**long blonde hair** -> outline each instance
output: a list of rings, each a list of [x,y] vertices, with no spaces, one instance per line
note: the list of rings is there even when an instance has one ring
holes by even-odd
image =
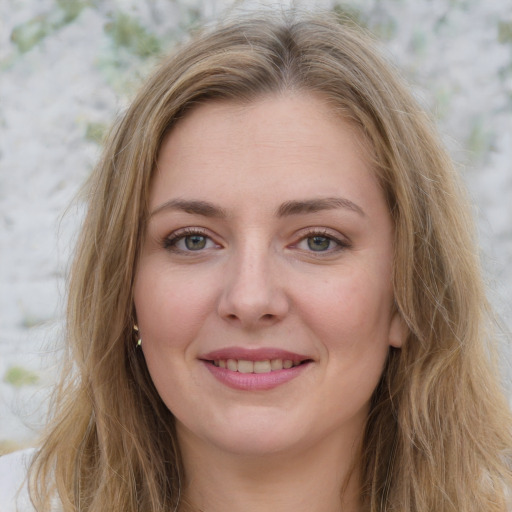
[[[180,487],[184,479],[172,413],[166,408],[152,384],[141,351],[136,351],[133,330],[133,282],[146,219],[149,187],[162,137],[195,105],[218,99],[249,102],[264,94],[290,90],[321,94],[336,113],[356,124],[371,147],[371,160],[387,199],[395,227],[394,288],[396,306],[410,332],[402,350],[391,349],[382,379],[374,393],[361,452],[361,501],[367,511],[449,512],[505,512],[512,483],[510,415],[495,368],[489,310],[484,293],[468,206],[452,165],[426,115],[420,110],[394,70],[378,54],[372,42],[356,28],[326,15],[286,13],[254,15],[226,22],[197,36],[166,61],[150,79],[114,128],[88,186],[88,209],[71,272],[67,318],[68,361],[53,404],[53,416],[43,443],[31,469],[31,493],[39,511],[49,510],[52,496],[58,496],[65,511],[98,512],[108,510],[169,512],[180,506]]]

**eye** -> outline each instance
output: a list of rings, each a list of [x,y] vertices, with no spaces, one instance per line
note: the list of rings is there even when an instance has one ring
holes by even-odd
[[[183,242],[186,248],[187,249],[192,251],[204,249],[207,245],[208,238],[202,235],[189,235],[182,238],[183,239],[179,242]]]
[[[176,252],[198,252],[207,249],[215,248],[219,247],[213,240],[202,231],[198,229],[185,229],[173,233],[165,239],[163,244],[165,249]]]
[[[305,239],[307,243],[308,248],[314,251],[325,251],[331,248],[331,246],[335,243],[330,237],[314,235],[316,236],[309,237]]]
[[[349,242],[341,239],[324,231],[319,232],[309,232],[294,246],[298,249],[309,252],[324,253],[330,253],[342,250],[350,246]]]

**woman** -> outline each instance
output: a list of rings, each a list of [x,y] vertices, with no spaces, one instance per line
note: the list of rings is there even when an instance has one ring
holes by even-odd
[[[89,186],[89,207],[72,270],[68,310],[69,364],[55,399],[55,416],[30,471],[31,494],[38,511],[48,510],[56,499],[65,511],[317,510],[322,511],[501,511],[510,508],[510,415],[493,366],[488,309],[481,281],[468,208],[450,162],[430,124],[397,77],[360,32],[322,15],[288,15],[239,18],[196,37],[166,62],[146,84],[112,134]]]

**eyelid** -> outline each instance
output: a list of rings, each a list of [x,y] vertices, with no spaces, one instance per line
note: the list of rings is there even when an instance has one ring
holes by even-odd
[[[320,257],[329,255],[352,247],[351,241],[344,235],[338,232],[325,227],[308,227],[298,232],[296,236],[297,241],[290,245],[291,248],[298,248],[299,244],[308,238],[314,237],[316,236],[328,238],[337,244],[335,248],[324,251],[304,251]]]
[[[189,254],[200,253],[212,248],[207,248],[196,251],[188,250],[184,250],[177,247],[177,243],[187,236],[192,236],[196,235],[203,236],[211,241],[216,247],[214,248],[220,248],[221,246],[214,238],[207,229],[200,227],[185,227],[183,228],[179,228],[163,238],[162,243],[164,249],[178,253]]]
[[[331,255],[334,253],[351,248],[352,244],[350,240],[344,235],[335,230],[324,227],[309,227],[299,230],[294,237],[296,241],[289,245],[288,248],[301,250],[319,257]],[[197,255],[213,247],[201,249],[196,251],[177,248],[177,243],[187,236],[192,236],[196,235],[203,236],[208,239],[215,245],[215,250],[223,246],[217,242],[217,238],[206,228],[194,226],[189,226],[177,229],[166,236],[162,240],[162,246],[167,250],[178,253],[190,255],[195,253]],[[307,239],[315,236],[327,238],[337,244],[334,248],[323,251],[317,251],[301,249],[297,246],[302,242]]]

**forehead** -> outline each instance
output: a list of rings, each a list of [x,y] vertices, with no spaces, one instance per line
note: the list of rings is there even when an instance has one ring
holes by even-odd
[[[273,191],[284,188],[288,196],[332,196],[333,187],[346,194],[350,192],[356,200],[366,193],[365,188],[376,186],[376,179],[369,163],[367,143],[358,129],[335,112],[322,97],[302,93],[263,97],[249,103],[214,101],[200,105],[186,115],[165,138],[161,147],[151,189],[150,203],[152,207],[169,199],[169,195],[182,196],[204,196],[211,201],[213,195],[222,198],[230,191],[237,191],[241,202],[262,193],[264,197],[272,196]]]
[[[321,92],[300,91],[287,91],[257,96],[250,101],[220,100],[210,100],[198,104],[189,109],[176,123],[164,139],[161,148],[170,137],[174,144],[185,142],[182,136],[193,124],[196,142],[206,134],[215,145],[230,131],[242,145],[245,141],[244,135],[251,137],[254,143],[253,135],[259,135],[257,140],[277,144],[294,139],[298,142],[307,137],[312,143],[310,127],[312,123],[321,124],[333,133],[342,124],[345,128],[348,135],[349,130],[354,141],[364,154],[368,153],[370,143],[355,120],[349,118],[346,106],[341,107]],[[276,128],[281,128],[286,140],[275,140],[275,133],[269,130],[270,123]],[[223,129],[215,135],[208,129],[214,124]],[[238,130],[243,124],[244,130]],[[209,141],[202,140],[202,144]],[[186,142],[192,142],[189,138]]]

